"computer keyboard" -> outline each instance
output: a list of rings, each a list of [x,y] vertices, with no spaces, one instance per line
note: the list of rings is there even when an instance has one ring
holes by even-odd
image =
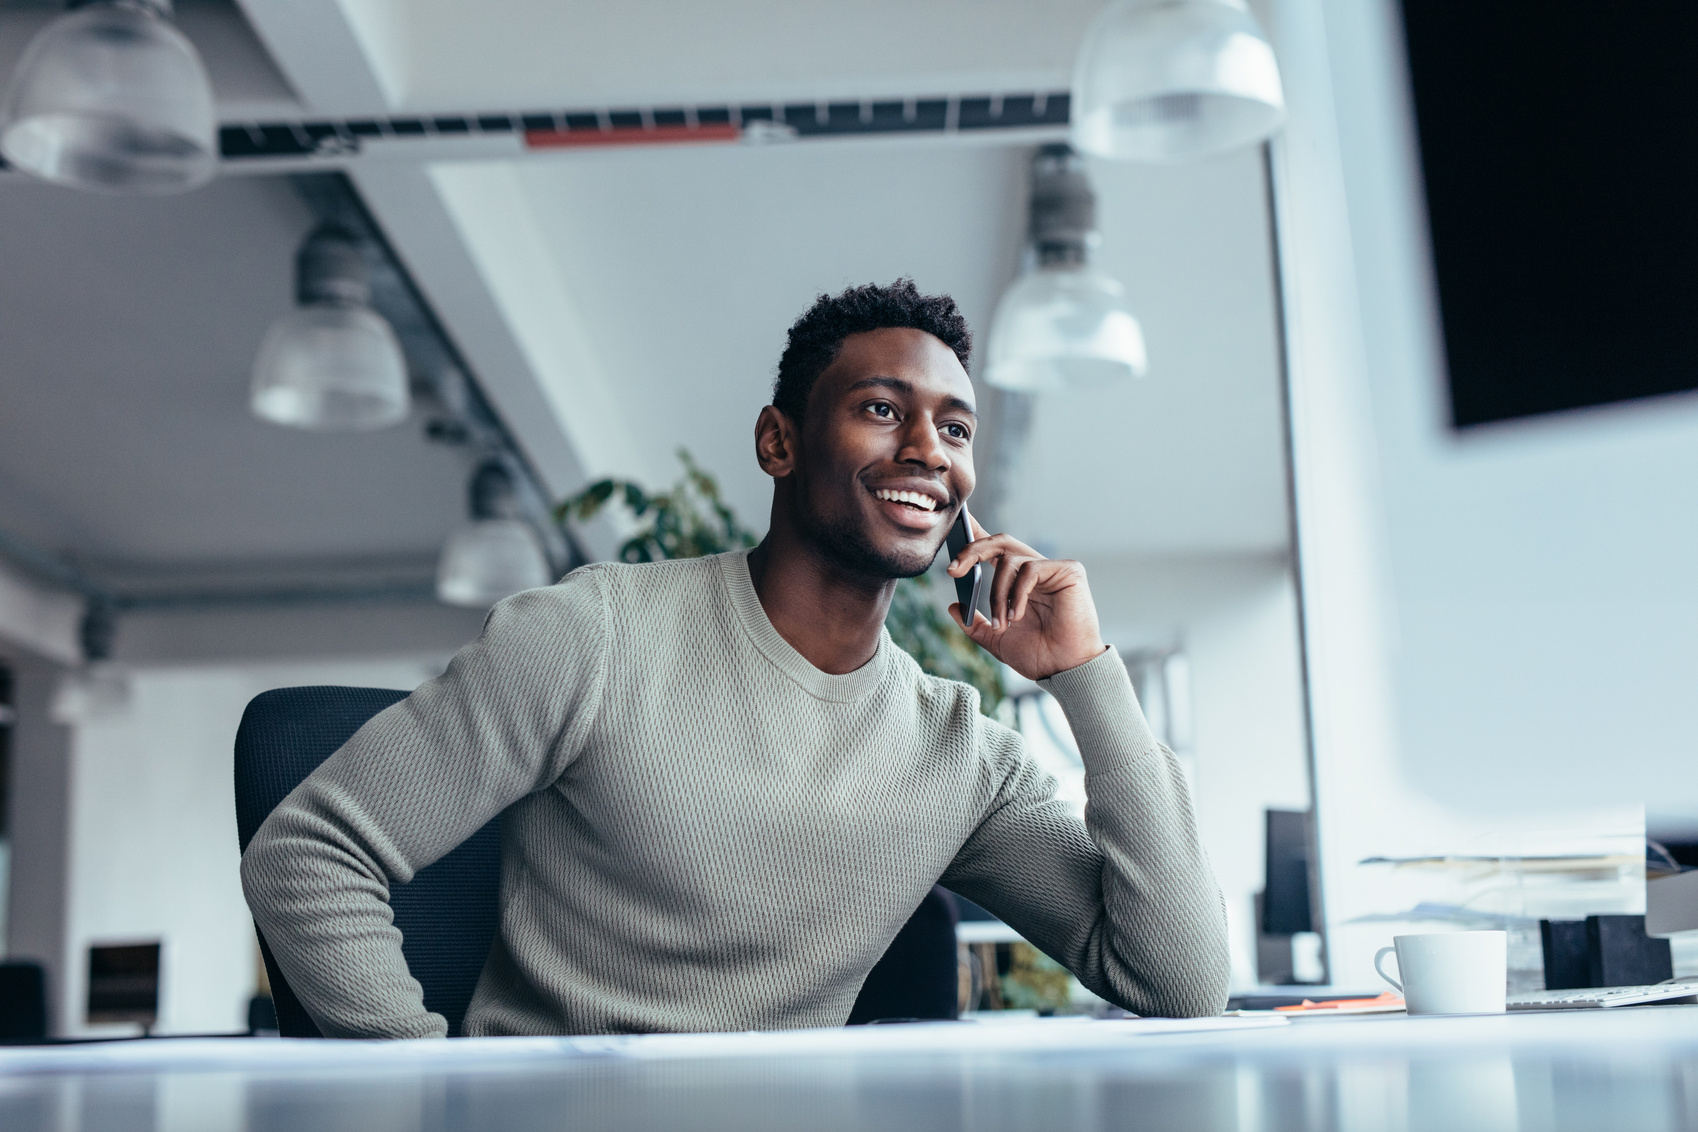
[[[1698,994],[1698,983],[1683,980],[1682,982],[1635,986],[1536,991],[1511,996],[1507,1001],[1509,1011],[1605,1008],[1694,999]]]

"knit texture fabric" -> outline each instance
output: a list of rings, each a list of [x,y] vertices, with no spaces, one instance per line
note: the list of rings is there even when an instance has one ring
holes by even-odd
[[[464,1023],[468,1035],[750,1030],[842,1025],[866,975],[934,883],[940,882],[996,914],[1103,997],[1141,1015],[1196,1016],[1224,1008],[1228,965],[1223,901],[1199,843],[1182,770],[1150,732],[1114,650],[1042,683],[1064,707],[1086,763],[1088,804],[1082,823],[1054,797],[1055,782],[1025,755],[1019,735],[981,716],[973,688],[926,675],[883,634],[873,660],[846,676],[819,672],[776,632],[762,609],[742,553],[644,565],[598,564],[502,602],[444,674],[373,718],[283,801],[259,829],[241,861],[246,898],[286,977],[326,1036],[403,1038],[445,1035],[444,1018],[428,1011],[405,963],[386,897],[497,814],[502,816],[501,925]]]

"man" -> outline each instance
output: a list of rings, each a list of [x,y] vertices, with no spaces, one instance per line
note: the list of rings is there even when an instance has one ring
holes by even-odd
[[[994,911],[1098,994],[1142,1015],[1218,1014],[1228,974],[1222,900],[1198,842],[1182,772],[1147,729],[1119,657],[1104,645],[1082,567],[1043,558],[1008,535],[980,536],[948,568],[958,577],[976,561],[995,569],[989,621],[980,613],[966,630],[979,645],[1053,693],[1066,710],[1087,768],[1087,820],[1073,818],[1012,732],[982,717],[972,688],[925,675],[882,629],[896,579],[926,571],[974,482],[970,335],[951,298],[923,296],[906,280],[821,298],[791,329],[770,404],[756,422],[756,459],[775,483],[769,533],[754,551],[646,565],[598,564],[501,603],[444,674],[374,718],[284,801],[257,833],[242,862],[248,900],[285,976],[327,1036],[440,1037],[445,1020],[425,1010],[385,904],[390,883],[403,883],[496,815],[502,815],[501,923],[464,1024],[469,1035],[765,1029],[843,1024],[868,972],[935,881]]]

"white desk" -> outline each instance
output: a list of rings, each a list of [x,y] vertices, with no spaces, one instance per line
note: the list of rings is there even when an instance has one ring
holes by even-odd
[[[544,1129],[786,1129],[833,1130],[1171,1129],[1270,1132],[1283,1129],[1617,1129],[1698,1129],[1698,1007],[1678,1006],[1554,1014],[1459,1018],[1358,1017],[1200,1031],[1157,1024],[1050,1021],[1000,1025],[938,1024],[770,1034],[588,1039],[502,1039],[440,1043],[348,1043],[233,1039],[142,1042],[0,1050],[0,1126],[9,1132],[122,1130],[256,1132]]]

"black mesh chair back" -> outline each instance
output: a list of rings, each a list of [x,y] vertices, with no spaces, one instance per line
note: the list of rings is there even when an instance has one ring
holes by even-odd
[[[953,894],[935,885],[867,976],[846,1024],[853,1025],[884,1021],[952,1020],[959,1016],[959,966],[956,933],[958,913]]]
[[[410,883],[391,886],[390,903],[410,973],[422,985],[425,1007],[446,1017],[451,1034],[457,1035],[496,932],[499,912],[499,822],[496,818],[440,860],[417,873]],[[321,686],[280,689],[260,694],[247,706],[235,741],[235,796],[240,846],[245,851],[256,830],[281,800],[379,711],[405,698],[407,692],[385,689]],[[279,1032],[285,1037],[317,1037],[321,1033],[289,987],[262,935],[260,943],[275,1002]]]

